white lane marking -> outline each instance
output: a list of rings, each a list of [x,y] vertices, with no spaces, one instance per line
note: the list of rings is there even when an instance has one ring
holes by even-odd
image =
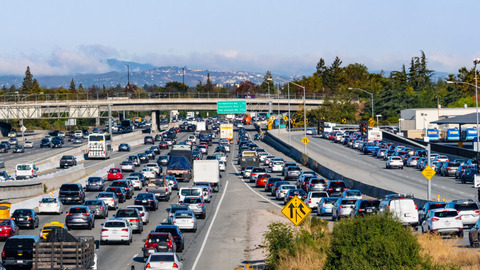
[[[225,194],[226,194],[229,181],[227,179],[225,186],[224,191],[218,204],[213,217],[206,234],[199,252],[196,258],[192,267],[192,270],[196,270],[196,266],[202,254],[209,236],[209,235],[214,223],[219,210],[224,198]]]
[[[264,196],[258,193],[252,188],[243,180],[241,176],[239,176],[239,179],[253,192],[259,196],[263,199],[267,201],[273,205],[274,205],[279,208],[282,209],[283,207],[277,204],[276,204],[269,199],[264,197]],[[236,167],[232,161],[232,165],[235,170],[238,175],[239,173]]]

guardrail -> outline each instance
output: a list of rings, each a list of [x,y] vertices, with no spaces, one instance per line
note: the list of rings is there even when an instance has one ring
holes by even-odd
[[[298,162],[306,166],[315,171],[327,179],[332,180],[343,180],[349,188],[359,190],[366,195],[381,199],[385,197],[385,195],[399,193],[397,192],[367,184],[344,176],[343,175],[324,166],[287,143],[273,136],[267,131],[263,138],[263,141],[278,150],[289,156]],[[421,207],[428,201],[414,197],[415,203]]]

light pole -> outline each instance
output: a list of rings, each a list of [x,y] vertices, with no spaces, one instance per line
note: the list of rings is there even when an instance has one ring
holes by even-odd
[[[379,117],[382,117],[382,115],[376,115],[377,122],[377,126],[378,128],[378,123],[379,119],[378,121]]]
[[[347,89],[352,90],[358,90],[362,91],[371,95],[371,108],[372,106],[371,110],[372,118],[373,120],[374,114],[374,102],[373,93],[370,92],[360,88],[354,88],[350,87]]]
[[[269,85],[270,85],[269,81],[273,81],[274,80],[270,77],[269,77],[265,80],[267,81],[268,93],[267,99],[268,101],[268,110],[269,116],[272,112],[272,108],[270,107],[272,107],[270,97],[270,89]]]
[[[306,96],[305,94],[306,90],[305,86],[300,85],[294,82],[292,82],[290,81],[289,83],[293,84],[299,87],[303,88],[303,92],[304,108],[304,120],[303,118],[304,126],[304,137],[306,137]],[[306,156],[307,152],[307,144],[304,144],[304,153]]]
[[[185,66],[181,69],[183,70],[182,81],[183,85],[181,86],[183,87],[185,92],[186,92],[185,89],[185,79],[184,81],[185,75],[185,67],[187,66]]]
[[[480,142],[479,136],[480,138],[479,129],[479,124],[478,105],[478,92],[477,75],[476,66],[479,62],[480,64],[480,58],[479,60],[478,58],[473,60],[475,72],[475,85],[471,84],[471,83],[455,81],[448,81],[447,79],[446,83],[451,84],[464,84],[469,85],[475,87],[475,91],[476,109],[476,126],[477,138],[476,149],[477,153],[480,149],[479,146],[479,140]],[[475,146],[474,149],[475,151]]]

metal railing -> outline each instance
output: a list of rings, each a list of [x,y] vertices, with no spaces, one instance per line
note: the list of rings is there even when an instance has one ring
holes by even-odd
[[[133,99],[246,99],[250,100],[261,99],[269,99],[273,101],[279,99],[285,99],[289,98],[285,94],[277,95],[262,94],[249,95],[248,97],[227,93],[197,93],[173,92],[151,93],[142,93],[138,94],[134,93],[104,93],[100,92],[96,93],[76,93],[34,94],[14,94],[0,95],[0,99],[4,102],[24,103],[52,101],[69,101],[92,100]],[[324,94],[307,94],[305,99],[314,100],[322,100],[326,98]],[[290,95],[290,99],[302,99],[303,95],[294,93]]]

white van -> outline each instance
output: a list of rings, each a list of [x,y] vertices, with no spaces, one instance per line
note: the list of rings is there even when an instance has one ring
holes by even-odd
[[[419,222],[417,206],[411,196],[400,194],[390,194],[385,197],[385,199],[381,201],[379,208],[380,211],[391,211],[394,215],[396,217],[405,225],[409,225],[417,228]]]
[[[15,170],[15,179],[17,180],[28,179],[32,178],[37,177],[37,173],[38,169],[35,164],[31,163],[27,163],[23,164],[17,164]]]
[[[74,132],[74,136],[77,137],[82,137],[83,139],[83,132],[81,130],[77,130]]]
[[[201,187],[183,187],[179,189],[178,194],[178,198],[179,202],[183,202],[186,196],[199,196],[203,198],[203,188]]]

